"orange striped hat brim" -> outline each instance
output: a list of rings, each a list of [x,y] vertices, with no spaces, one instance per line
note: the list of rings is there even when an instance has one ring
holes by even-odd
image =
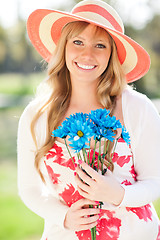
[[[27,24],[27,28],[29,37],[32,43],[36,49],[45,60],[49,62],[57,43],[59,38],[60,38],[62,29],[67,23],[75,21],[83,21],[91,23],[101,27],[105,29],[112,37],[116,43],[119,60],[125,73],[127,82],[131,82],[135,81],[139,79],[145,75],[149,69],[150,65],[150,58],[147,52],[136,42],[124,34],[124,28],[123,23],[121,19],[117,13],[111,6],[104,2],[99,0],[85,0],[78,3],[74,8],[71,13],[64,12],[55,10],[43,9],[37,9],[29,16]]]

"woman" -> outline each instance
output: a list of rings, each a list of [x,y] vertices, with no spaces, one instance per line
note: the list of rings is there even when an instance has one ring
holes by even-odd
[[[126,84],[140,78],[148,71],[150,63],[149,57],[145,50],[135,42],[124,34],[123,22],[113,8],[104,2],[95,0],[90,1],[86,0],[76,5],[71,14],[61,12],[53,10],[37,10],[30,15],[27,26],[30,39],[37,50],[48,63],[48,79],[41,85],[42,93],[28,105],[21,117],[18,132],[18,174],[19,194],[26,205],[38,215],[45,219],[45,228],[42,238],[43,240],[78,239],[91,239],[90,229],[96,226],[97,232],[96,239],[117,239],[121,240],[144,239],[149,240],[158,239],[158,218],[151,202],[160,196],[160,173],[159,150],[160,120],[159,115],[150,101],[147,97],[129,88]],[[67,152],[62,139],[53,137],[52,132],[70,115],[79,112],[88,113],[92,110],[108,108],[115,117],[128,129],[132,143],[128,146],[121,138],[118,143],[111,167],[103,177],[82,161],[74,160],[80,165],[72,165],[70,157]],[[102,210],[96,207],[99,201],[103,202]],[[81,170],[80,166],[92,177],[88,176]],[[95,145],[92,138],[91,149]],[[94,205],[94,208],[89,208],[89,205]],[[118,136],[122,133],[117,131]]]

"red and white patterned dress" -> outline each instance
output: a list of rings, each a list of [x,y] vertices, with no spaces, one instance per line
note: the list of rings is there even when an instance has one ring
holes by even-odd
[[[158,230],[158,218],[156,213],[152,204],[148,204],[144,206],[132,208],[125,206],[121,206],[116,207],[108,203],[104,203],[99,223],[98,223],[96,228],[97,232],[97,240],[143,240],[141,239],[150,240],[157,240]],[[47,154],[43,160],[50,178],[51,184],[51,188],[55,194],[56,193],[58,199],[64,204],[70,207],[73,203],[82,198],[77,189],[74,175],[75,167],[67,151],[65,144],[56,141],[54,145]],[[114,169],[113,173],[117,180],[123,185],[131,185],[136,183],[137,179],[136,180],[137,175],[134,169],[133,159],[133,155],[131,150],[131,146],[129,146],[121,139],[119,139],[113,159],[114,165]],[[91,240],[91,234],[90,230],[76,232],[60,228],[60,227],[55,225],[50,227],[43,239],[52,240]],[[74,161],[77,162],[76,155],[70,147]]]

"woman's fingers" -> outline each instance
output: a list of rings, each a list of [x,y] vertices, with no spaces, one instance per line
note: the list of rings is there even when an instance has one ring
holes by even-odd
[[[89,181],[85,182],[86,180],[85,179],[80,177],[78,174],[78,172],[75,178],[77,184],[82,190],[83,188],[83,191],[89,192],[90,186],[90,185]]]
[[[94,223],[99,219],[99,215],[92,215],[94,216],[89,216],[81,219],[81,223],[79,223],[83,225],[88,224],[86,225]]]
[[[98,224],[98,221],[92,223],[91,224],[79,225],[77,229],[77,231],[82,231],[90,229],[94,227]]]
[[[96,215],[100,214],[100,209],[98,208],[85,208],[87,209],[82,209],[80,212],[80,216],[83,217],[89,216]]]
[[[76,202],[72,204],[67,213],[65,218],[64,225],[68,229],[77,231],[90,229],[95,226],[96,226],[100,215],[100,209],[94,207],[98,204],[94,201],[93,201],[86,199],[81,199]],[[92,204],[93,208],[88,207]]]
[[[86,180],[86,182],[90,185],[89,183],[92,183],[93,180],[97,180],[99,176],[99,174],[87,164],[85,162],[81,161],[80,162],[80,166],[81,167],[77,166],[76,170],[79,176],[82,177],[83,180],[87,179]],[[86,173],[83,171],[84,169],[86,172]],[[82,166],[82,170],[81,168]],[[87,181],[88,179],[88,183]],[[84,178],[86,179],[83,179]]]
[[[86,164],[87,163],[82,162],[81,165],[76,167],[76,174],[75,179],[77,184],[77,188],[81,196],[88,199],[95,200],[98,195],[95,196],[96,189],[99,188],[99,184],[101,183],[101,179],[99,175],[96,171]]]
[[[87,206],[87,209],[89,205],[97,206],[97,202],[87,199],[83,198],[77,201],[73,204],[71,205],[73,206],[71,206],[73,210],[78,210],[79,209],[86,208]]]
[[[90,198],[91,200],[91,198],[88,193],[89,192],[86,192],[83,190],[77,185],[77,189],[80,195],[84,197],[85,198]]]

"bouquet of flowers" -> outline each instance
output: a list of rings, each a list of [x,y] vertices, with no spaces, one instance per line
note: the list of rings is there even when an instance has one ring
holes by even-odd
[[[88,114],[84,113],[78,113],[70,115],[57,129],[53,131],[53,136],[58,137],[64,139],[65,144],[69,154],[74,164],[75,164],[70,150],[67,144],[67,138],[70,143],[69,146],[74,150],[77,155],[77,158],[84,161],[94,169],[98,172],[100,171],[103,176],[106,173],[107,169],[106,165],[104,164],[106,156],[110,159],[108,159],[109,166],[111,162],[116,148],[116,146],[119,138],[121,137],[129,145],[130,141],[129,133],[128,133],[125,128],[115,116],[110,116],[110,111],[105,109],[97,109]],[[92,240],[96,240],[96,226],[91,229]],[[114,141],[115,141],[112,153],[108,156],[109,145]],[[96,153],[96,148],[98,142],[99,144],[99,148],[98,157],[95,157]],[[121,129],[121,136],[116,136],[117,129]],[[94,150],[91,149],[91,139],[94,139]],[[98,207],[102,207],[103,203],[100,201]],[[102,149],[102,140],[103,142],[103,152]]]

